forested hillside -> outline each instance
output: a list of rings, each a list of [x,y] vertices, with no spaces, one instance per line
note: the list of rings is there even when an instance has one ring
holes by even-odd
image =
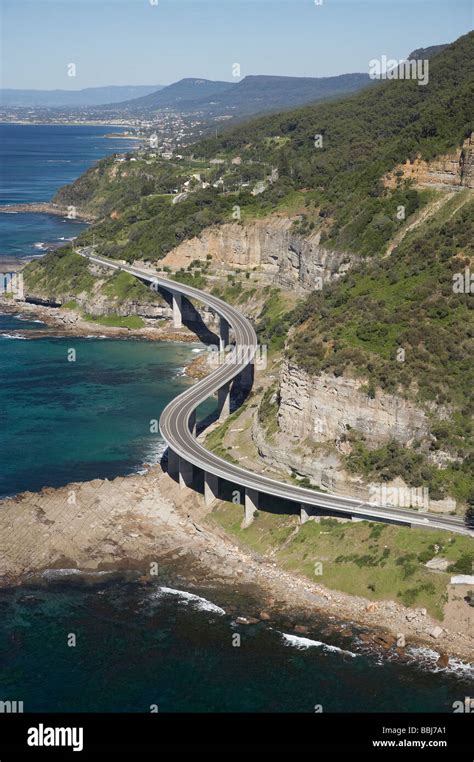
[[[322,290],[315,290],[292,311],[264,309],[258,323],[261,342],[284,349],[294,363],[311,374],[355,375],[364,379],[368,396],[374,398],[378,389],[408,398],[429,412],[431,438],[420,451],[370,453],[354,434],[351,467],[367,474],[388,459],[398,463],[408,483],[428,482],[435,494],[455,494],[463,500],[473,500],[472,461],[472,411],[469,402],[472,385],[472,293],[453,288],[453,278],[472,266],[474,206],[471,188],[454,188],[436,208],[437,190],[419,188],[396,167],[419,156],[428,161],[459,148],[473,130],[474,32],[442,50],[430,60],[429,83],[422,87],[415,81],[391,81],[374,85],[352,97],[275,116],[264,117],[189,148],[181,158],[166,161],[143,154],[119,163],[107,158],[57,195],[57,203],[74,204],[97,214],[98,222],[80,236],[79,243],[96,243],[100,254],[132,261],[138,259],[159,260],[178,245],[211,225],[234,221],[237,208],[242,223],[274,213],[295,219],[294,232],[302,236],[318,233],[325,249],[362,255],[362,264],[353,267],[346,276]],[[56,281],[56,258],[52,255],[35,265],[35,279]],[[427,450],[443,450],[444,467],[439,469],[426,461]],[[419,212],[429,203],[430,214],[425,218]],[[386,182],[389,171],[396,181]]]
[[[160,259],[172,248],[212,224],[230,221],[236,203],[243,220],[269,213],[277,206],[280,210],[300,208],[303,216],[298,228],[303,234],[320,230],[322,244],[370,256],[381,254],[399,226],[396,210],[403,205],[407,218],[427,201],[426,194],[401,181],[397,188],[386,188],[382,177],[400,163],[420,155],[428,160],[460,145],[473,129],[474,32],[454,43],[430,60],[429,82],[425,87],[412,80],[386,81],[340,101],[322,104],[252,121],[215,139],[204,141],[189,148],[185,160],[173,162],[157,160],[152,163],[141,161],[116,169],[108,158],[58,195],[58,203],[76,204],[108,218],[93,228],[101,253],[130,260],[137,258]],[[200,170],[210,187],[197,189],[178,204],[172,204],[172,192],[178,190],[183,177]],[[263,192],[253,195],[251,191],[257,181],[262,182]],[[223,161],[222,165],[209,165],[211,159]],[[85,233],[81,239],[90,243],[91,234]],[[218,188],[212,186],[216,179],[223,182]]]

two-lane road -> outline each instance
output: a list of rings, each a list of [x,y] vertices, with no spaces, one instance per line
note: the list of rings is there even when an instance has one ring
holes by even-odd
[[[191,424],[192,416],[198,406],[241,373],[248,365],[257,349],[257,336],[250,322],[232,306],[213,296],[195,288],[162,277],[158,274],[95,256],[90,249],[84,249],[80,253],[99,265],[128,272],[142,280],[175,294],[198,300],[227,321],[233,332],[236,349],[235,355],[230,353],[225,364],[221,364],[207,376],[174,399],[164,410],[160,419],[160,431],[169,448],[184,461],[204,471],[243,488],[285,499],[297,504],[323,509],[360,518],[401,523],[415,527],[442,529],[474,536],[474,532],[467,528],[462,518],[457,516],[444,516],[412,509],[395,508],[371,504],[355,499],[334,494],[323,493],[276,480],[247,470],[229,462],[209,451],[194,437]],[[243,350],[241,358],[238,350]]]

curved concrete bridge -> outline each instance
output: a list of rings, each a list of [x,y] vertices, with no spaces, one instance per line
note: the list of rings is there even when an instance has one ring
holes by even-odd
[[[392,508],[334,494],[323,493],[276,480],[247,470],[226,460],[207,450],[196,438],[196,407],[217,392],[220,417],[225,417],[230,411],[230,396],[231,384],[238,384],[249,391],[253,381],[254,358],[258,348],[257,336],[249,320],[234,308],[218,298],[197,289],[140,269],[95,256],[90,249],[83,249],[80,253],[96,264],[128,272],[158,290],[166,292],[172,297],[174,325],[181,326],[185,298],[193,298],[206,305],[220,317],[220,345],[222,350],[228,343],[230,330],[235,343],[233,351],[224,355],[225,359],[215,370],[174,399],[163,411],[160,420],[160,431],[169,449],[168,469],[171,474],[177,476],[182,487],[193,485],[193,469],[200,469],[204,474],[204,494],[207,505],[219,497],[220,480],[235,485],[241,493],[245,511],[244,523],[249,524],[259,505],[259,497],[263,494],[285,499],[297,505],[303,523],[312,515],[329,515],[358,520],[371,520],[422,528],[442,529],[473,536],[461,517],[437,515],[412,509]]]

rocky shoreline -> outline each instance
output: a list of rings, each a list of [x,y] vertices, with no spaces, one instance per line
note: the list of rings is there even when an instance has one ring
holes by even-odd
[[[4,205],[0,206],[0,213],[8,214],[21,213],[35,213],[48,214],[90,223],[95,221],[95,216],[89,213],[83,212],[75,208],[73,213],[66,207],[62,207],[50,202],[32,202],[30,203],[23,203]]]
[[[473,658],[474,636],[440,627],[424,610],[406,608],[392,601],[371,602],[330,589],[278,568],[274,563],[240,547],[222,530],[209,527],[201,496],[189,490],[184,491],[158,466],[146,467],[142,474],[70,484],[56,489],[46,487],[38,493],[27,492],[0,501],[0,588],[28,585],[47,574],[54,580],[49,570],[72,569],[88,577],[99,572],[135,573],[142,584],[157,583],[153,568],[172,563],[191,586],[208,584],[251,589],[258,603],[239,613],[239,623],[250,626],[260,621],[271,622],[283,617],[296,635],[311,636],[313,617],[323,617],[328,621],[322,632],[329,637],[342,634],[355,640],[353,648],[368,649],[386,657],[405,660],[419,647],[437,651],[437,668],[448,668],[458,658],[468,665]],[[434,639],[431,634],[437,626],[442,632]]]
[[[83,483],[73,483],[57,489],[47,488],[38,493],[25,493],[0,501],[0,587],[23,585],[49,569],[73,568],[82,572],[138,570],[143,584],[149,581],[150,564],[165,559],[186,563],[191,583],[204,580],[227,585],[243,584],[254,586],[260,593],[262,604],[260,611],[241,612],[246,624],[273,618],[284,610],[293,623],[294,633],[309,634],[311,625],[302,620],[294,621],[296,610],[328,617],[328,633],[342,628],[347,635],[355,626],[366,629],[358,641],[390,657],[404,658],[407,646],[435,649],[439,655],[438,667],[446,669],[454,656],[469,664],[474,654],[474,634],[442,626],[423,610],[406,608],[393,601],[375,602],[329,589],[281,569],[274,563],[240,547],[223,530],[206,524],[207,511],[200,495],[189,490],[181,491],[160,466],[144,467],[144,473],[109,480],[99,479]],[[59,335],[78,335],[136,336],[153,340],[196,341],[195,335],[185,329],[179,331],[149,327],[133,330],[106,327],[80,319],[70,311],[29,304],[14,305],[1,302],[2,309],[40,319],[57,330]],[[197,367],[187,373],[199,377],[207,372],[202,354],[193,364]],[[45,332],[38,330],[33,333],[45,336]]]

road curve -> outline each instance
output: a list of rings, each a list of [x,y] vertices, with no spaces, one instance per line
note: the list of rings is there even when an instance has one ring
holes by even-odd
[[[262,493],[286,499],[295,503],[352,515],[363,519],[396,522],[420,528],[442,529],[473,536],[474,532],[467,528],[462,518],[455,516],[443,516],[411,509],[391,508],[333,494],[324,493],[278,481],[235,465],[209,451],[197,441],[191,429],[190,419],[196,408],[224,385],[230,382],[247,367],[257,349],[257,336],[249,320],[231,306],[220,299],[195,288],[125,264],[114,262],[90,253],[90,249],[83,249],[79,253],[98,265],[128,272],[142,280],[175,294],[195,299],[206,305],[229,323],[234,335],[236,353],[229,353],[226,362],[174,399],[162,412],[159,423],[161,434],[171,450],[186,462],[229,482]],[[244,356],[240,359],[239,351],[242,347]]]

